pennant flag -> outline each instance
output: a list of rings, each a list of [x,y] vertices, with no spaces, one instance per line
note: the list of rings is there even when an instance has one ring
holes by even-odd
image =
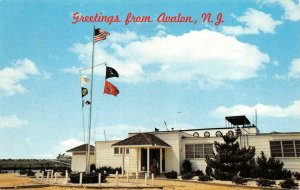
[[[88,89],[83,87],[81,88],[82,90],[82,98],[86,95],[88,94]]]
[[[116,87],[111,83],[107,81],[105,81],[104,92],[104,93],[116,96],[119,94],[119,90],[116,88],[118,87]]]
[[[81,83],[82,86],[86,85],[89,81],[88,77],[86,76],[82,76],[80,77]]]
[[[83,100],[82,102],[82,106],[83,108],[85,104],[87,106],[91,104],[90,101],[86,100]]]
[[[108,35],[109,35],[111,34],[99,28],[98,28],[94,30],[94,42],[96,42],[100,41],[105,40]]]
[[[117,71],[113,68],[111,67],[106,67],[106,78],[105,76],[106,80],[108,78],[115,77],[119,77],[119,75]]]

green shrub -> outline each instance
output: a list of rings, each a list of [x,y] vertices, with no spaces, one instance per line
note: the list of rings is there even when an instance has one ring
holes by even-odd
[[[298,180],[300,180],[300,173],[296,172],[293,172],[293,176]]]
[[[117,170],[120,175],[122,172],[122,168],[120,167],[113,168],[110,166],[103,166],[95,170],[95,173],[99,173],[108,175],[111,174],[115,174]]]
[[[27,171],[24,169],[22,170],[20,170],[19,173],[21,175],[25,175]]]
[[[201,181],[209,181],[213,180],[210,176],[204,175],[200,175],[198,180]]]
[[[83,173],[82,179],[82,183],[98,183],[98,173],[87,174]],[[69,175],[71,183],[79,183],[80,175],[80,173],[73,173]],[[106,182],[106,175],[101,175],[101,181],[102,183]]]
[[[186,173],[184,174],[180,177],[184,180],[189,180],[193,178],[195,176],[191,173]]]
[[[248,180],[239,176],[235,176],[232,178],[232,182],[238,184],[246,184]]]
[[[176,171],[170,171],[172,172],[167,172],[165,173],[165,177],[171,179],[177,179],[177,175],[178,175]]]
[[[197,171],[193,171],[192,174],[195,176],[205,175],[204,174],[202,170],[195,170]]]
[[[293,179],[289,178],[290,179],[287,179],[279,183],[279,184],[282,188],[286,188],[291,189],[298,187],[298,183],[295,183]]]
[[[290,170],[283,169],[284,163],[279,160],[272,157],[268,158],[268,160],[264,153],[265,152],[261,152],[261,155],[256,159],[257,165],[252,171],[252,177],[262,178],[276,180],[282,179],[286,179],[291,178],[292,174]]]
[[[207,176],[211,176],[212,172],[212,168],[208,165],[207,164],[205,171],[205,172]]]
[[[188,173],[190,173],[192,170],[192,165],[190,161],[186,159],[185,159],[182,164],[183,170],[183,174]]]
[[[275,181],[270,180],[262,178],[258,178],[260,179],[256,180],[256,184],[259,186],[265,187],[269,187],[276,184]]]

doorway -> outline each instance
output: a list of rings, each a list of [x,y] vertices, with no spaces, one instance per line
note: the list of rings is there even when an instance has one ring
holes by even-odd
[[[159,165],[162,164],[162,170],[165,171],[165,149],[162,149],[162,163],[160,163],[160,149],[150,149],[150,166],[153,161],[154,158],[159,164]],[[141,148],[141,170],[143,171],[147,171],[147,149],[145,148]]]

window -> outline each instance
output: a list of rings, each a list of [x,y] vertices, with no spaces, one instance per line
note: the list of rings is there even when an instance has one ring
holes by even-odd
[[[289,141],[270,141],[270,145],[271,155],[274,157],[300,157],[300,140],[291,140]]]
[[[271,141],[270,143],[271,155],[274,157],[282,157],[281,144],[281,142],[279,141]]]
[[[285,157],[295,157],[294,142],[292,141],[282,141],[283,155]]]
[[[114,154],[123,154],[123,149],[125,149],[124,155],[125,154],[129,154],[129,148],[114,148]]]
[[[204,144],[204,150],[205,156],[208,155],[210,156],[208,157],[211,157],[213,153],[213,144]]]
[[[235,133],[231,130],[230,129],[227,133],[227,135],[232,137],[234,134]]]
[[[300,140],[296,141],[295,141],[296,155],[298,157],[300,157]]]
[[[210,134],[207,130],[204,134],[205,137],[210,137]]]
[[[119,148],[114,148],[114,154],[119,154]]]
[[[193,145],[185,145],[186,159],[194,158],[194,150],[192,149],[194,149]]]
[[[211,156],[213,152],[213,144],[187,144],[189,145],[185,145],[185,151],[186,159],[203,158],[207,155]]]
[[[199,137],[199,133],[197,132],[195,132],[194,131],[193,136],[198,137]]]
[[[203,150],[203,145],[201,144],[197,144],[193,145],[195,146],[195,158],[203,158],[204,157],[203,154],[204,153]]]
[[[217,137],[222,137],[223,135],[221,131],[217,131],[216,134]]]

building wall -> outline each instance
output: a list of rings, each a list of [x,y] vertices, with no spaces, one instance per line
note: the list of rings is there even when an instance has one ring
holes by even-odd
[[[181,145],[180,147],[181,140],[181,136],[179,132],[164,132],[160,133],[154,133],[154,135],[155,135],[167,143],[172,147],[170,148],[166,148],[165,151],[165,171],[168,172],[173,170],[174,171],[178,171],[176,172],[180,173],[180,153]]]
[[[99,141],[97,142],[96,143],[96,168],[102,167],[105,166],[109,166],[114,168],[118,167],[122,167],[123,162],[122,159],[122,154],[114,154],[114,149],[111,145],[119,141]],[[135,172],[136,170],[136,149],[129,149],[129,154],[124,154],[124,168],[125,172]]]
[[[173,131],[175,132],[170,131],[168,132],[158,132],[153,134],[155,135],[170,145],[171,148],[165,148],[165,171],[176,171],[180,173],[182,161],[185,159],[185,144],[203,144],[214,143],[214,141],[223,142],[223,139],[220,137],[211,137],[207,138],[203,137],[193,137],[189,136],[184,133]],[[262,150],[268,158],[270,155],[270,141],[277,140],[300,140],[300,132],[295,134],[254,134],[242,137],[237,140],[241,146],[254,146],[256,149],[256,153],[255,157],[259,156]],[[108,141],[102,142],[98,141],[100,142],[96,142],[96,168],[103,166],[120,167],[122,166],[122,154],[114,155],[114,148],[111,147],[111,145],[119,141]],[[124,168],[126,172],[136,172],[137,162],[140,158],[140,150],[137,158],[137,149],[130,149],[129,155],[125,154],[124,159]],[[300,157],[294,157],[292,158],[275,158],[284,162],[284,167],[291,170],[300,172]],[[193,170],[199,169],[205,171],[206,165],[205,158],[196,158],[191,160]],[[78,157],[74,162],[78,162],[86,163],[80,160],[85,160],[85,157]],[[140,161],[138,161],[138,166],[140,171]],[[78,169],[81,164],[77,164]],[[72,160],[72,166],[73,168],[73,158]]]
[[[156,133],[155,135],[160,138],[171,146],[173,148],[165,148],[165,171],[175,171],[180,172],[180,134],[177,132],[168,132],[166,133]],[[96,168],[103,166],[119,167],[122,166],[122,154],[116,155],[114,153],[114,148],[110,146],[119,141],[97,141],[96,144]],[[124,163],[124,168],[126,172],[136,172],[137,164],[137,158],[138,162],[139,171],[141,170],[140,165],[140,149],[131,148],[129,151],[129,155],[125,155]],[[137,150],[138,152],[138,158],[137,155]]]
[[[71,169],[72,171],[79,172],[84,172],[86,168],[86,153],[84,152],[77,152],[79,153],[73,152],[72,154]],[[95,155],[93,154],[91,154],[90,158],[90,162],[91,164],[95,164]]]
[[[300,140],[300,133],[296,134],[271,134],[253,135],[245,136],[240,139],[236,140],[240,143],[241,146],[254,146],[256,149],[256,153],[255,158],[261,155],[259,154],[263,151],[266,156],[266,157],[270,157],[270,141],[285,140]],[[181,145],[182,151],[180,155],[181,155],[181,163],[185,158],[185,145],[188,144],[201,144],[214,143],[214,141],[223,142],[223,139],[219,137],[213,137],[207,138],[201,137],[199,138],[187,138],[183,139]],[[300,172],[300,157],[281,158],[277,157],[275,158],[278,159],[283,162],[284,162],[284,168],[288,169],[292,171],[296,171]],[[205,158],[196,158],[194,159],[188,159],[191,161],[193,170],[197,170],[197,169],[205,171],[206,165]]]

